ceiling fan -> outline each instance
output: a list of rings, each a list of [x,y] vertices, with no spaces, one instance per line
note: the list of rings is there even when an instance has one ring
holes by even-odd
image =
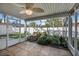
[[[18,4],[14,4],[17,6],[21,7],[23,10],[18,13],[23,14],[25,14],[29,16],[33,14],[34,13],[44,13],[44,10],[43,9],[39,7],[35,7],[34,5],[36,4],[33,3],[25,3],[24,5]]]

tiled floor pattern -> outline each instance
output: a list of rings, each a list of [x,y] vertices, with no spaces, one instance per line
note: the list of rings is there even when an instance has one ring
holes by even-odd
[[[30,42],[26,41],[28,42],[24,42],[13,46],[8,48],[5,50],[1,50],[0,53],[1,56],[70,56],[71,55],[69,51],[65,49],[60,49],[52,47],[47,46],[43,46],[36,43]]]

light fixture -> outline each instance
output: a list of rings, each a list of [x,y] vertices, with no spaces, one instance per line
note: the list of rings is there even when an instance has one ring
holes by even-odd
[[[31,14],[32,16],[33,11],[29,9],[28,9],[24,12],[26,12],[26,14],[30,16]]]

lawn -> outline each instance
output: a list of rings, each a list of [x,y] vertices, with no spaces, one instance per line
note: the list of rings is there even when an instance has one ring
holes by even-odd
[[[20,33],[18,32],[13,33],[15,34],[10,34],[9,37],[11,38],[18,39],[20,37]],[[25,33],[21,33],[21,38],[24,38],[26,36]]]

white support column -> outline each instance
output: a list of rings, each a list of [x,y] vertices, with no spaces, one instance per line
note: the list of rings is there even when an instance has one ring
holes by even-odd
[[[29,23],[29,32],[31,35],[30,31],[31,33],[31,27]],[[29,21],[30,23],[32,22],[30,21]]]
[[[69,39],[67,38],[68,36],[68,22],[67,24],[68,20],[66,16],[66,28],[65,26],[66,32],[66,41]]]
[[[72,19],[69,15],[68,20],[68,37],[69,35],[68,39],[68,43],[71,44],[72,36]]]
[[[25,26],[26,38],[25,38],[27,41],[27,21],[25,21]]]
[[[19,34],[20,34],[19,38],[19,42],[21,42],[21,26],[19,26]],[[21,20],[19,20],[19,24],[21,25]]]
[[[65,37],[65,31],[64,20],[66,19],[62,19],[62,36]]]
[[[8,17],[6,15],[7,19],[6,17],[7,21],[6,30],[7,37],[6,42],[6,48],[8,48],[8,46],[9,34],[8,30],[9,26]]]
[[[47,28],[47,32],[49,36],[49,25],[45,28]],[[47,21],[48,23],[48,18]]]
[[[74,45],[75,51],[75,55],[78,55],[77,46],[77,19],[78,15],[76,11],[74,14],[75,16],[75,34]]]
[[[68,35],[67,33],[68,33],[67,29],[68,31],[68,25],[67,21],[68,23],[68,18],[67,17],[63,20],[64,26],[64,34],[63,34],[65,38],[66,42],[68,39],[67,40]]]
[[[40,19],[40,26],[39,26],[41,29],[42,31],[42,27],[41,24],[42,26],[42,21]]]
[[[53,36],[54,34],[54,20],[53,22]]]

